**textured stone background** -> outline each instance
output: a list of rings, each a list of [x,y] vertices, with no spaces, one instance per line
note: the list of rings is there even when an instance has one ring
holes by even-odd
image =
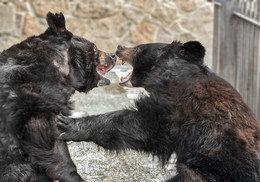
[[[29,36],[36,35],[43,32],[46,28],[46,24],[45,17],[48,11],[57,12],[62,12],[66,15],[67,28],[75,34],[82,36],[92,41],[102,50],[110,52],[114,52],[116,47],[119,43],[128,46],[133,46],[137,44],[153,42],[172,42],[172,40],[179,40],[183,42],[190,40],[199,40],[207,47],[206,62],[211,67],[213,31],[213,8],[212,3],[202,0],[0,0],[0,51],[19,41],[24,39]]]
[[[108,52],[114,52],[118,44],[129,46],[134,46],[141,43],[158,42],[165,42],[169,43],[173,40],[178,40],[184,42],[190,40],[198,40],[203,43],[207,50],[205,62],[210,67],[212,63],[213,19],[213,4],[204,0],[0,0],[0,51],[9,47],[14,44],[24,40],[26,37],[42,33],[47,27],[45,17],[48,11],[57,12],[64,12],[68,30],[75,34],[83,37],[95,43],[99,49]],[[157,159],[145,154],[141,154],[134,151],[127,151],[118,155],[109,153],[92,143],[82,142],[78,143],[70,142],[69,147],[72,157],[76,164],[80,173],[87,181],[94,182],[100,181],[113,182],[159,182],[164,181],[175,173],[174,162],[174,156],[172,157],[169,165],[161,167]],[[120,87],[118,84],[118,77],[129,70],[129,66],[126,65],[122,66],[116,66],[108,75],[113,82],[110,86],[95,88],[88,95],[77,93],[71,98],[75,103],[75,108],[74,115],[78,116],[82,115],[103,113],[116,110],[130,106],[134,99],[138,97],[138,93],[145,91],[140,88],[132,88]]]

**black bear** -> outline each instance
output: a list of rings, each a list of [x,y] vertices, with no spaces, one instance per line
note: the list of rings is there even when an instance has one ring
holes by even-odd
[[[137,100],[134,107],[104,114],[84,117],[79,119],[63,118],[59,124],[60,130],[64,131],[63,140],[84,141],[92,141],[108,150],[122,151],[126,149],[132,149],[153,154],[159,157],[163,164],[167,163],[172,153],[176,153],[176,159],[177,174],[168,181],[177,182],[260,182],[260,124],[249,107],[245,103],[239,94],[231,85],[211,71],[203,63],[205,48],[197,40],[184,43],[175,41],[170,44],[143,44],[130,49],[119,45],[116,55],[133,66],[133,72],[121,80],[122,84],[130,79],[134,86],[142,86],[149,92],[149,96],[144,96]]]
[[[101,78],[105,79],[104,84],[110,83],[103,75],[112,68],[116,59],[115,54],[109,54],[99,50],[93,43],[80,37],[74,35],[65,28],[65,19],[62,13],[58,14],[47,13],[47,17],[48,29],[42,34],[38,36],[32,36],[18,44],[14,45],[0,54],[0,164],[0,182],[44,182],[58,180],[61,182],[74,182],[83,181],[78,173],[74,164],[71,159],[65,142],[59,138],[60,133],[57,128],[57,116],[60,114],[68,116],[72,108],[72,104],[69,100],[70,96],[76,91],[87,92],[97,85]]]

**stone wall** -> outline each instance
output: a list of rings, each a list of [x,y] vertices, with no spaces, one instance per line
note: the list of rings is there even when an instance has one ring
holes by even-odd
[[[62,12],[66,15],[67,27],[68,30],[93,42],[102,50],[109,52],[114,52],[118,44],[122,44],[126,46],[133,46],[137,44],[153,42],[165,42],[169,43],[173,40],[179,40],[183,42],[190,40],[199,40],[207,47],[206,62],[211,67],[213,31],[213,8],[212,3],[202,0],[43,0],[0,0],[0,50],[7,48],[13,44],[19,42],[29,36],[38,34],[43,32],[47,28],[45,17],[48,11],[57,12]]]

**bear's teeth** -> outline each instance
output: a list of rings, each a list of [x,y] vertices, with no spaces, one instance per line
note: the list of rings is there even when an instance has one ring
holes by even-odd
[[[105,77],[107,77],[107,73],[105,73]]]

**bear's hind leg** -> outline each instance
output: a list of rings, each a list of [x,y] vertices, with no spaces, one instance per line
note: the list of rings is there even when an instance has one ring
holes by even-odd
[[[32,117],[28,123],[24,128],[23,135],[23,147],[27,154],[28,153],[29,162],[31,163],[42,171],[46,172],[46,175],[53,180],[58,180],[61,182],[84,182],[80,176],[77,172],[76,167],[70,157],[68,149],[66,144],[62,139],[58,139],[59,133],[56,126],[55,122],[56,116],[54,115],[48,115],[41,113],[36,116]]]

